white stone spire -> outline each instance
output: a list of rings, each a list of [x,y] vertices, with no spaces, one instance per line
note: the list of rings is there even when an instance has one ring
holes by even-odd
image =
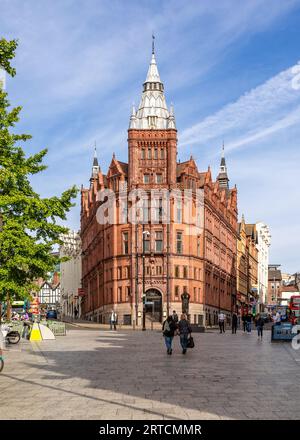
[[[97,177],[98,172],[99,174],[100,168],[98,162],[97,154],[96,143],[95,141],[94,150],[93,164],[92,169],[92,179]]]
[[[227,168],[225,158],[225,153],[224,140],[223,142],[221,158],[220,169],[217,179],[221,188],[229,188],[229,180],[227,172]]]
[[[146,79],[143,85],[143,91],[141,101],[135,115],[132,114],[130,120],[129,128],[144,129],[176,129],[175,119],[173,109],[169,114],[164,94],[164,87],[159,74],[156,62],[154,50],[154,44],[152,47],[152,55]]]
[[[156,62],[155,55],[153,52],[152,55],[151,61],[149,66],[147,75],[145,83],[149,82],[153,82],[155,83],[157,82],[162,84],[162,82],[160,78]]]

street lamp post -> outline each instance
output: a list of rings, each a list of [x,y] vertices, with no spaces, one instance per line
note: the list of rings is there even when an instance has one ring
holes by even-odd
[[[136,269],[135,288],[135,326],[138,327],[138,224],[136,224],[135,227],[135,238],[136,244],[135,242],[136,248]]]
[[[142,330],[145,331],[146,329],[146,310],[145,299],[146,301],[145,294],[145,256],[143,251],[143,257],[142,255],[143,263],[143,317]],[[144,243],[144,235],[143,237],[143,245]]]
[[[247,313],[249,313],[249,308],[250,302],[249,298],[250,288],[251,279],[250,281],[251,273],[251,266],[248,261],[247,279]]]
[[[221,271],[219,271],[219,315],[221,312],[221,287],[220,289],[221,285]]]
[[[167,292],[166,296],[167,302],[167,318],[170,314],[170,281],[169,266],[169,262],[170,244],[170,235],[169,222],[167,225]]]
[[[144,230],[144,223],[143,225],[143,233],[142,231],[143,238],[142,243],[143,241],[143,251],[142,255],[143,263],[143,321],[142,330],[145,331],[146,329],[146,307],[145,303],[146,299],[145,294],[145,237],[148,236],[146,237],[150,236],[150,232]]]

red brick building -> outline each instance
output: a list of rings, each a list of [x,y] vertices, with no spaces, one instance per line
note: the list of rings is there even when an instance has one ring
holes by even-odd
[[[119,321],[126,323],[137,322],[140,326],[144,299],[147,315],[160,322],[174,308],[179,314],[182,310],[182,293],[189,294],[188,312],[192,323],[214,324],[219,309],[230,315],[236,300],[237,188],[230,189],[225,160],[223,155],[217,180],[213,181],[210,169],[200,173],[193,158],[185,162],[177,162],[177,132],[173,107],[167,108],[164,93],[164,87],[159,75],[153,50],[152,57],[138,110],[133,108],[128,131],[128,164],[118,161],[114,154],[106,176],[101,171],[95,155],[89,189],[82,189],[81,209],[82,269],[82,285],[84,292],[82,307],[83,316],[102,322],[108,322],[112,308],[118,313]],[[99,224],[99,217],[111,214],[111,218],[106,224]],[[189,189],[189,208],[186,209],[184,189]],[[166,209],[163,194],[173,192]],[[155,200],[146,200],[151,192],[156,194]],[[136,213],[136,222],[131,221],[131,213]],[[102,194],[108,188],[114,196]],[[114,207],[110,209],[108,204],[114,199]]]

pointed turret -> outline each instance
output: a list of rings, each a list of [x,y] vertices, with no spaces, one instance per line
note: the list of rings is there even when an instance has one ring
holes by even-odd
[[[130,118],[129,129],[135,129],[136,127],[136,113],[135,106],[133,103],[132,108],[131,116]]]
[[[154,52],[153,51],[152,55],[145,83],[144,82],[144,86],[148,83],[160,83],[162,86],[162,90],[163,88],[163,84],[160,78],[160,76],[158,70]]]
[[[98,162],[96,146],[96,144],[95,143],[94,151],[93,164],[92,168],[92,172],[91,176],[90,181],[91,182],[96,178],[100,170],[100,168]]]
[[[172,103],[171,104],[170,109],[169,116],[167,124],[167,128],[170,129],[176,129],[176,126],[174,112],[174,107]]]
[[[227,168],[225,158],[224,146],[224,142],[223,141],[222,153],[220,166],[219,173],[217,179],[219,183],[220,188],[230,189],[229,188],[229,180],[227,172]]]
[[[174,115],[174,111],[171,107],[169,113],[164,94],[164,87],[159,74],[155,56],[154,45],[154,39],[153,37],[152,54],[150,63],[145,81],[143,85],[143,91],[141,101],[137,111],[135,115],[131,115],[129,129],[176,129],[176,124]]]

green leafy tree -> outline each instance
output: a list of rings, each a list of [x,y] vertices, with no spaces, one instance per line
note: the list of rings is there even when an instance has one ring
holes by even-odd
[[[59,197],[43,198],[33,190],[29,177],[46,169],[43,160],[48,151],[45,149],[36,154],[27,157],[21,145],[32,137],[27,134],[14,134],[13,130],[19,119],[21,107],[11,108],[6,93],[0,86],[0,301],[26,298],[35,286],[34,282],[39,278],[45,278],[58,262],[58,257],[51,255],[54,245],[60,243],[60,234],[67,232],[67,228],[59,225],[57,221],[66,219],[66,214],[73,205],[72,200],[76,197],[77,191],[75,186],[65,192]],[[16,40],[8,41],[0,38],[0,67],[9,75],[13,77],[17,73],[11,65],[11,61],[14,57],[17,44]]]

